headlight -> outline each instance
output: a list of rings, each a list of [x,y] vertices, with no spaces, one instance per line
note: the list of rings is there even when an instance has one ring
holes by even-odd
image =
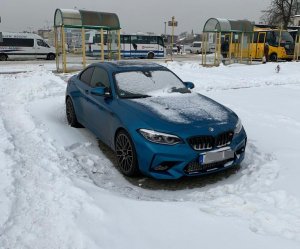
[[[243,127],[240,119],[239,118],[235,128],[234,133],[236,134],[240,133],[241,129],[242,131],[242,127]]]
[[[163,133],[151,130],[143,129],[138,129],[139,133],[148,140],[154,143],[170,145],[174,145],[182,142],[182,140],[178,137],[174,135]]]

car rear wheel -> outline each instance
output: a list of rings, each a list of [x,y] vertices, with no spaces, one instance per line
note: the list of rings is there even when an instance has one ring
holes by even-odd
[[[54,60],[55,58],[55,54],[51,53],[47,55],[47,60]]]
[[[6,61],[7,60],[7,56],[4,54],[0,54],[0,61]]]
[[[70,97],[68,97],[66,101],[66,113],[68,124],[72,127],[79,128],[83,126],[78,122],[74,108],[72,101]]]
[[[136,152],[135,149],[134,145],[130,136],[128,133],[122,130],[117,135],[115,141],[115,149],[117,157],[118,163],[119,168],[122,173],[127,176],[134,176],[138,175],[139,171]]]

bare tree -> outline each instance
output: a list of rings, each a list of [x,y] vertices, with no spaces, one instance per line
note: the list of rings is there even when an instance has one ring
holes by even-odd
[[[286,29],[289,24],[292,23],[292,19],[295,14],[296,14],[299,0],[272,0],[268,9],[261,12],[265,13],[262,15],[261,19],[262,21],[269,25],[284,26],[282,27]]]

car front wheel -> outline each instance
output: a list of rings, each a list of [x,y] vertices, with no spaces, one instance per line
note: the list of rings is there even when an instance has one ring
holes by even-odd
[[[72,101],[70,97],[68,97],[66,101],[66,114],[68,123],[71,127],[80,128],[83,126],[78,122],[74,108]]]
[[[136,152],[135,149],[134,145],[130,136],[128,133],[122,130],[117,135],[115,141],[115,149],[117,157],[118,163],[119,168],[122,173],[127,176],[134,176],[138,175],[139,171]]]

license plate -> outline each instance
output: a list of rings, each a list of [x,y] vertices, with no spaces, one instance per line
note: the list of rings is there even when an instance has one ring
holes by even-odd
[[[228,149],[229,150],[217,151],[212,151],[201,154],[200,153],[199,162],[201,164],[208,164],[217,162],[224,161],[228,159],[233,159],[234,157],[234,153],[232,150]]]

